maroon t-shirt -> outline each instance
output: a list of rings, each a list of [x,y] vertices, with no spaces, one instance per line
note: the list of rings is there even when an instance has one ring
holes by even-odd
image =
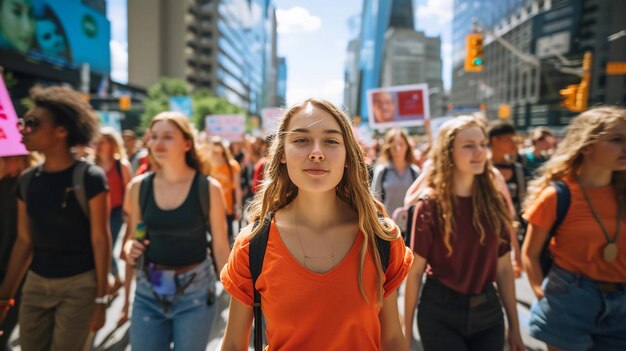
[[[427,274],[435,278],[448,287],[460,293],[474,295],[483,292],[486,286],[493,283],[496,278],[498,258],[510,251],[510,241],[508,233],[501,233],[497,236],[493,234],[488,223],[482,223],[486,231],[486,235],[483,244],[480,243],[480,233],[473,223],[473,206],[471,197],[460,197],[456,197],[458,206],[455,206],[455,216],[456,226],[451,235],[452,255],[448,257],[448,251],[445,246],[442,232],[443,224],[440,224],[438,213],[434,200],[430,199],[419,201],[414,212],[414,222],[411,245],[414,252],[428,261]]]

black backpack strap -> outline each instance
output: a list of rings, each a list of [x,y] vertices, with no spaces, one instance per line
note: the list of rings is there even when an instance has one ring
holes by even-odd
[[[269,232],[271,221],[271,216],[267,216],[264,220],[259,233],[250,240],[249,249],[249,263],[252,280],[254,296],[253,310],[254,316],[254,343],[255,351],[263,351],[263,318],[261,306],[261,298],[260,294],[256,288],[256,282],[262,271],[263,262],[269,236]],[[254,225],[255,229],[259,224],[258,220]]]
[[[120,159],[116,159],[115,161],[115,165],[116,171],[119,176],[121,181],[122,191],[122,195],[124,195],[126,190],[125,186],[123,185],[124,181],[124,176],[122,170],[122,164]]]
[[[390,241],[385,240],[377,236],[375,238],[376,242],[376,246],[378,250],[381,261],[381,264],[383,272],[384,273],[388,267],[390,255]]]
[[[379,181],[381,186],[380,187],[380,201],[384,203],[386,195],[385,192],[384,185],[384,181],[386,176],[389,169],[388,166],[385,166],[382,171],[380,177],[380,181]]]
[[[42,169],[42,165],[40,164],[29,168],[22,172],[19,179],[19,191],[22,199],[26,204],[27,197],[27,193],[28,187],[31,181],[35,174],[40,173]]]
[[[144,214],[147,203],[149,190],[150,192],[153,183],[154,173],[150,172],[143,177],[140,182],[139,195],[139,205],[140,211],[142,218],[144,218]]]

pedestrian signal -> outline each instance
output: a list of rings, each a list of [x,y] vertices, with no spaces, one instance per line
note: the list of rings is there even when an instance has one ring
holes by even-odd
[[[483,35],[478,33],[472,33],[467,35],[466,40],[466,57],[464,65],[465,72],[481,72],[483,69]]]

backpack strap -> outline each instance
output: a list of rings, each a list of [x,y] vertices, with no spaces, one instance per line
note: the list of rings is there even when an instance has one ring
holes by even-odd
[[[525,197],[526,193],[526,178],[525,176],[524,169],[521,163],[517,162],[516,162],[513,167],[515,178],[516,178],[518,198],[520,203],[522,203]]]
[[[263,318],[261,306],[261,298],[260,294],[256,288],[256,282],[262,271],[263,262],[269,236],[269,232],[271,221],[271,215],[268,215],[264,220],[259,233],[250,240],[249,249],[249,265],[252,278],[254,297],[253,309],[254,317],[254,346],[256,351],[263,351]],[[254,225],[254,229],[261,223],[257,220]]]
[[[549,183],[556,190],[557,198],[556,219],[548,234],[540,255],[540,264],[544,275],[546,275],[552,266],[553,261],[549,249],[551,239],[555,234],[557,229],[562,223],[568,212],[571,202],[571,194],[569,188],[566,183],[561,180],[556,180]]]
[[[28,187],[32,179],[36,174],[40,173],[42,169],[42,165],[40,164],[29,168],[23,171],[19,179],[19,191],[22,199],[26,204],[27,197],[27,193]]]
[[[90,214],[85,186],[85,173],[89,167],[89,163],[82,161],[78,161],[74,169],[72,181],[75,195],[78,203],[84,213],[89,220]]]
[[[386,176],[389,169],[389,167],[387,166],[385,166],[382,171],[380,177],[380,201],[384,203],[386,195],[385,192],[384,185],[384,181]]]
[[[147,203],[148,197],[148,193],[151,189],[150,188],[152,185],[154,174],[153,172],[149,172],[143,176],[140,182],[139,195],[139,204],[140,212],[143,219],[144,214]]]
[[[388,267],[388,265],[390,257],[390,241],[385,240],[377,236],[375,238],[376,242],[376,246],[378,250],[381,261],[381,264],[383,272],[384,273]]]
[[[210,233],[210,221],[209,214],[210,206],[209,181],[209,177],[206,176],[198,172],[196,181],[197,181],[199,196],[200,206],[202,211],[202,215],[207,227]]]
[[[550,185],[556,189],[557,199],[556,219],[549,233],[548,241],[553,237],[557,229],[562,223],[569,209],[571,202],[571,196],[569,188],[566,183],[561,180],[557,180],[550,183]]]

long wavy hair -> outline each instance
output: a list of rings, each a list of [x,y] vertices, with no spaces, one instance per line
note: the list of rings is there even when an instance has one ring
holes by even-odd
[[[448,252],[448,258],[453,252],[451,237],[456,224],[454,210],[458,203],[453,192],[454,182],[453,148],[457,134],[461,131],[471,127],[478,127],[487,139],[486,127],[479,119],[469,116],[460,116],[443,124],[436,139],[430,154],[432,161],[432,166],[427,183],[429,188],[433,190],[431,196],[435,201],[444,244]],[[512,219],[501,195],[497,188],[491,162],[487,160],[483,172],[475,176],[472,186],[473,224],[480,234],[480,243],[483,244],[488,230],[494,235],[500,238],[501,233],[510,231]],[[488,223],[489,227],[485,228],[484,223]]]
[[[186,116],[182,113],[171,111],[166,111],[158,114],[154,117],[148,127],[147,131],[151,131],[154,125],[159,122],[167,122],[172,124],[181,132],[184,139],[190,142],[191,147],[185,154],[185,163],[191,168],[203,174],[208,174],[205,164],[202,160],[198,152],[194,134]],[[153,156],[150,148],[148,148],[151,165],[152,165],[155,172],[161,167],[160,166]]]
[[[390,130],[385,134],[384,139],[384,143],[381,150],[381,161],[386,162],[393,162],[391,151],[392,145],[396,138],[400,138],[406,143],[407,147],[404,157],[405,161],[410,165],[415,164],[415,156],[413,152],[413,148],[408,135],[403,129],[395,128]]]
[[[568,127],[565,138],[559,145],[553,156],[539,169],[539,176],[529,184],[528,193],[523,208],[528,211],[539,195],[552,181],[559,180],[574,174],[579,170],[584,158],[583,149],[596,143],[612,129],[621,123],[626,122],[626,109],[615,106],[603,106],[594,108],[582,113],[574,119]],[[619,206],[626,206],[626,171],[614,171],[612,175],[611,184],[615,191]],[[626,218],[626,212],[623,217]]]
[[[364,240],[360,253],[360,262],[358,270],[358,282],[360,291],[363,297],[368,300],[363,284],[362,276],[364,263],[368,251],[372,255],[377,272],[378,304],[383,300],[382,279],[383,273],[380,255],[376,246],[375,236],[388,241],[398,238],[400,233],[380,202],[373,197],[368,186],[368,172],[365,165],[364,156],[353,132],[350,120],[342,111],[329,101],[321,99],[310,98],[289,108],[282,117],[276,134],[270,146],[267,163],[264,170],[264,180],[251,205],[250,216],[250,222],[259,221],[291,203],[298,194],[298,188],[289,178],[286,165],[280,162],[284,154],[285,140],[290,122],[294,115],[313,106],[329,113],[338,123],[345,143],[347,167],[336,189],[337,196],[359,214],[359,228]],[[251,236],[257,235],[260,231],[260,224],[252,232]],[[382,214],[380,220],[378,214]]]
[[[106,139],[111,146],[111,155],[113,159],[118,160],[127,160],[127,155],[121,137],[118,132],[114,129],[110,127],[104,127],[100,129],[100,138]],[[99,163],[101,160],[101,155],[96,154],[96,163]]]

